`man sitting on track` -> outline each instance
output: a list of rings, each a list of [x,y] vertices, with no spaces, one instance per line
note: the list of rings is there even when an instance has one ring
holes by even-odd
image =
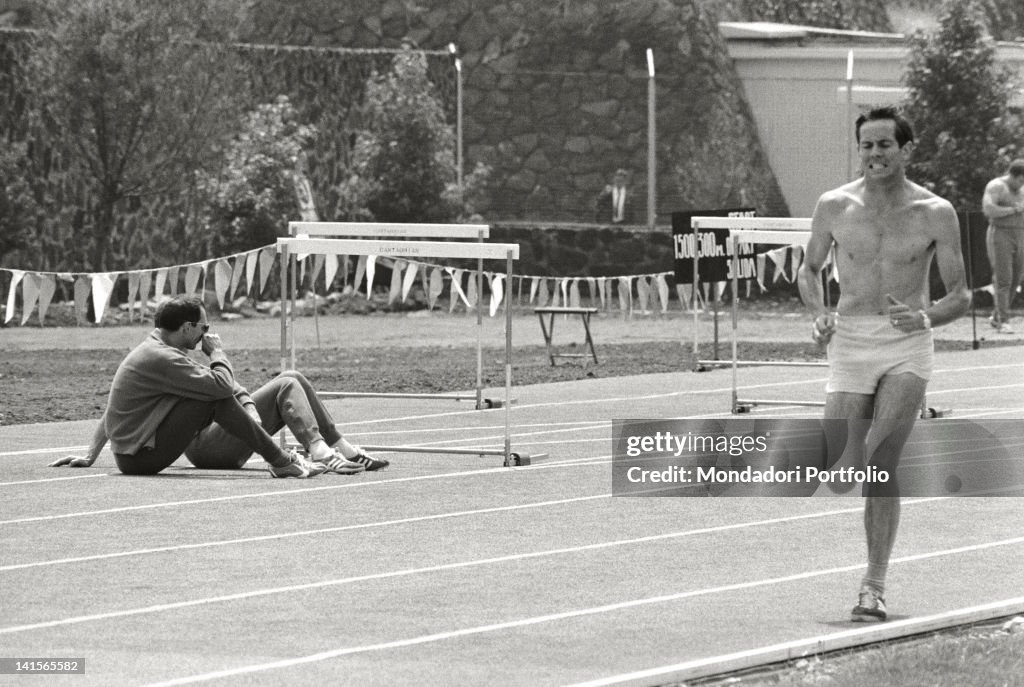
[[[270,472],[275,477],[310,477],[328,471],[344,474],[383,468],[389,463],[371,458],[343,438],[307,379],[297,372],[282,373],[251,395],[236,382],[218,335],[210,333],[204,306],[198,298],[178,298],[161,303],[155,315],[156,330],[120,364],[112,384],[107,410],[97,428],[87,456],[68,456],[53,462],[51,466],[87,467],[93,464],[109,437],[119,470],[127,474],[156,474],[174,462],[184,452],[197,467],[215,469],[238,469],[245,464],[254,451],[271,463]],[[307,461],[296,453],[284,453],[270,435],[287,425],[306,449],[313,462]],[[199,364],[186,354],[200,344],[211,361],[209,366]]]
[[[824,418],[849,420],[844,447],[829,445],[829,456],[842,455],[841,462],[864,468],[864,462],[888,473],[890,481],[864,484],[868,565],[851,618],[855,621],[885,620],[885,577],[899,521],[900,505],[896,472],[902,449],[920,411],[933,364],[932,327],[953,321],[968,309],[970,296],[966,283],[958,220],[950,203],[905,178],[905,168],[914,144],[911,124],[894,108],[882,107],[860,116],[855,125],[863,177],[821,195],[813,214],[811,233],[798,283],[803,300],[814,313],[813,336],[820,344],[828,344],[830,376],[826,390]],[[823,300],[821,273],[833,244],[842,292],[834,314]],[[929,269],[934,255],[948,294],[934,304],[929,302]]]

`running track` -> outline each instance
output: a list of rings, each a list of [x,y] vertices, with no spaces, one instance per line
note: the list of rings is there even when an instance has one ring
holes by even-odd
[[[85,448],[92,422],[0,427],[0,657],[84,657],[86,674],[46,678],[46,684],[101,685],[219,684],[486,685],[662,684],[715,671],[704,666],[724,657],[757,656],[767,647],[811,645],[858,630],[846,620],[864,564],[859,498],[620,498],[610,496],[611,418],[724,417],[729,409],[731,370],[715,370],[515,388],[512,449],[551,456],[528,467],[503,468],[496,457],[394,454],[392,467],[380,473],[302,481],[269,479],[257,460],[240,472],[199,472],[182,465],[155,479],[120,476],[107,452],[92,469],[46,469],[49,459]],[[1024,588],[1024,502],[1017,498],[907,498],[889,581],[890,628],[971,608],[1017,599]],[[456,404],[349,399],[331,404],[347,435],[362,443],[455,446],[501,445],[504,410],[478,412]],[[939,355],[928,404],[953,408],[955,418],[1024,420],[1024,364],[1006,348]],[[820,399],[824,370],[764,368],[740,370],[741,391],[759,398]],[[754,409],[759,416],[814,416],[815,408],[775,407]],[[27,685],[25,676],[0,675],[0,684]],[[929,420],[920,422],[912,437],[927,441]]]

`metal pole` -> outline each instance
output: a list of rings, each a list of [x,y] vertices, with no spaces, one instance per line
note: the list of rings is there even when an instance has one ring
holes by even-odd
[[[505,414],[504,421],[505,427],[504,446],[506,466],[513,466],[510,435],[511,380],[512,376],[512,361],[511,357],[512,343],[512,313],[509,303],[511,296],[510,290],[513,271],[513,262],[512,251],[508,250],[506,258],[506,278],[508,285],[505,290],[506,333],[505,350]]]
[[[280,351],[280,372],[285,372],[287,368],[288,333],[287,306],[287,279],[289,259],[288,245],[284,245],[279,255],[280,265],[280,300],[281,304],[280,321],[281,346]],[[279,444],[283,450],[287,445],[285,433],[283,429],[279,434]]]
[[[853,151],[854,145],[852,125],[853,119],[853,75],[854,53],[852,49],[848,52],[847,60],[846,85],[847,141],[847,181],[852,181],[854,177],[853,164]]]
[[[456,130],[456,147],[457,186],[461,203],[464,197],[464,171],[463,148],[463,89],[462,62],[458,55],[457,46],[453,43],[448,44],[449,53],[453,56],[456,73],[457,97]]]
[[[647,180],[648,184],[647,211],[647,225],[649,229],[654,229],[656,217],[656,186],[657,182],[656,175],[656,92],[654,58],[652,49],[648,48],[646,52],[649,78],[648,83],[648,143]]]

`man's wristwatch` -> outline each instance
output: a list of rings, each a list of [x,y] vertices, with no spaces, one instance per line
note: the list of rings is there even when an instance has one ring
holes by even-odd
[[[932,324],[930,318],[924,310],[920,310],[919,312],[922,318],[922,324],[924,330],[928,330],[932,329]]]

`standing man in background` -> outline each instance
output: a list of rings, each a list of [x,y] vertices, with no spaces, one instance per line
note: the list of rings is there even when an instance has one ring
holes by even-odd
[[[986,186],[982,201],[982,209],[989,222],[986,238],[986,245],[992,272],[992,282],[994,289],[994,307],[990,323],[999,333],[1012,334],[1013,330],[1009,324],[1011,304],[1024,275],[1024,190],[1024,159],[1015,159],[1009,166],[1006,174],[990,181]]]
[[[596,203],[596,223],[605,224],[611,223],[616,225],[636,223],[634,206],[631,192],[627,189],[628,173],[626,169],[618,169],[615,173],[611,184],[605,186]]]

